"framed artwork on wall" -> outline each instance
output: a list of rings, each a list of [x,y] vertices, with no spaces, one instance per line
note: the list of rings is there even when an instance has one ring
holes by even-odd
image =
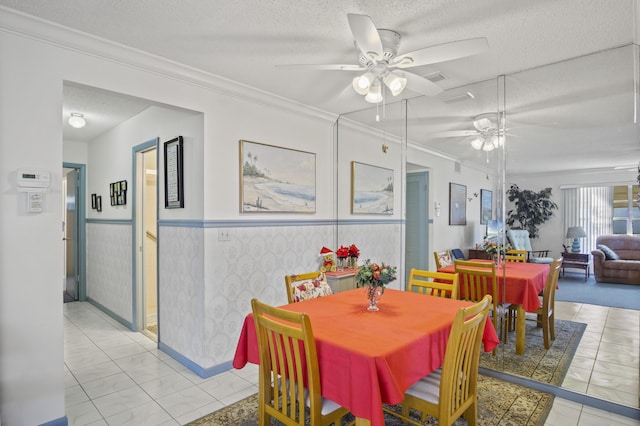
[[[482,225],[487,224],[488,220],[492,220],[492,191],[483,189],[481,189],[481,201],[480,222]]]
[[[449,225],[466,225],[466,186],[464,185],[454,183],[450,183],[449,186]]]
[[[165,208],[184,208],[183,166],[183,137],[179,136],[164,143],[164,184]]]
[[[316,213],[316,155],[313,153],[254,142],[244,140],[240,140],[240,213]]]
[[[110,187],[111,205],[113,206],[122,205],[126,205],[127,199],[127,181],[125,180],[110,183]]]
[[[352,161],[351,210],[351,214],[382,214],[389,215],[393,214],[394,208],[394,170]]]

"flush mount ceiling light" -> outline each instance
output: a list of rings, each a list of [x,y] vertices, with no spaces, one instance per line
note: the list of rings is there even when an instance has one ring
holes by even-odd
[[[84,118],[83,119],[83,114],[79,113],[71,113],[68,122],[72,127],[77,128],[81,128],[85,126],[86,122]]]

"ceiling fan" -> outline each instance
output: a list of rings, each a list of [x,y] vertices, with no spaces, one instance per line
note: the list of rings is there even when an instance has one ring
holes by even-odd
[[[475,149],[489,152],[504,145],[505,135],[506,129],[504,127],[504,118],[502,118],[503,126],[498,126],[496,122],[492,121],[489,117],[495,117],[496,113],[487,113],[476,117],[473,121],[474,130],[464,130],[450,131],[433,134],[434,137],[474,137],[471,141],[471,146]]]
[[[482,53],[488,50],[488,40],[482,37],[456,41],[423,48],[407,53],[398,55],[401,37],[398,32],[387,29],[377,29],[370,16],[351,13],[347,15],[351,31],[358,49],[358,64],[327,64],[279,65],[278,68],[290,68],[362,72],[353,79],[352,85],[357,94],[364,95],[367,102],[379,104],[384,98],[383,91],[385,86],[395,97],[408,86],[413,91],[422,95],[433,96],[439,94],[443,89],[425,77],[404,70],[408,68],[447,61]]]

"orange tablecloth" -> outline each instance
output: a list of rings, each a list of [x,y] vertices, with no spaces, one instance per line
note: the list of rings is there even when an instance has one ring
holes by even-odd
[[[540,305],[540,300],[538,295],[544,288],[550,265],[518,262],[504,262],[504,268],[497,268],[496,273],[498,280],[499,301],[505,303],[522,305],[523,309],[528,312],[535,312]],[[455,273],[455,265],[450,265],[437,270],[441,272]],[[506,271],[506,286],[503,286],[505,276],[502,271]],[[503,287],[506,287],[506,292],[503,296]],[[484,260],[476,260],[480,262]]]
[[[323,395],[350,410],[357,417],[371,420],[371,425],[384,425],[382,403],[396,404],[402,401],[405,390],[416,381],[440,367],[443,361],[450,329],[457,310],[462,307],[469,306],[469,302],[439,298],[397,290],[387,289],[379,302],[380,312],[370,312],[366,310],[368,303],[363,289],[356,289],[320,298],[282,306],[288,310],[307,313],[311,321],[316,342]],[[253,317],[249,314],[245,319],[233,362],[235,368],[243,368],[247,362],[259,364],[259,357]],[[487,320],[483,337],[484,351],[492,351],[499,341],[492,322]]]

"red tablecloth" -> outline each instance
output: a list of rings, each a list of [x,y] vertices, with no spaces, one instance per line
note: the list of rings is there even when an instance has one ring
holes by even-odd
[[[538,295],[544,288],[550,265],[546,264],[541,264],[518,262],[504,262],[504,268],[497,268],[496,273],[498,280],[499,301],[505,303],[522,305],[523,309],[528,312],[535,312],[540,305],[540,300]],[[454,265],[450,265],[437,270],[441,272],[455,273],[455,269]],[[505,276],[502,271],[506,271],[506,286],[503,285]],[[506,294],[503,295],[503,288],[506,287]],[[481,262],[485,260],[477,260]]]
[[[440,298],[390,289],[386,290],[379,303],[380,312],[367,312],[368,301],[362,288],[328,296],[283,306],[287,310],[307,313],[311,319],[318,355],[322,392],[324,396],[349,409],[357,417],[370,419],[372,425],[384,425],[382,403],[401,403],[406,388],[442,365],[451,325],[458,309],[471,304],[467,302]],[[243,368],[247,362],[259,364],[259,355],[253,317],[249,314],[245,319],[233,362],[235,368]],[[492,351],[499,341],[492,322],[487,320],[483,336],[484,351]]]

